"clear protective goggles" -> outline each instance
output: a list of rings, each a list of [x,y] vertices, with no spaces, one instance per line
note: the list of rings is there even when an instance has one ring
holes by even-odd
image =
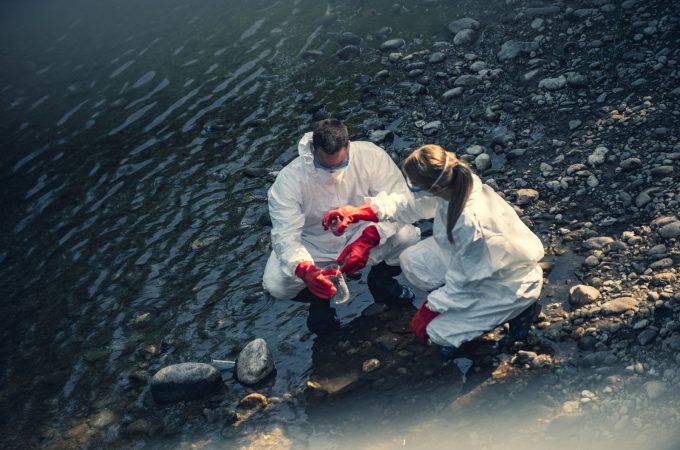
[[[437,194],[446,188],[439,185],[437,190],[433,190],[437,185],[443,177],[446,171],[448,165],[449,157],[447,152],[445,162],[441,172],[437,178],[430,187],[426,189],[418,187],[412,184],[408,177],[405,173],[403,174],[408,188],[413,193],[419,192],[426,191],[433,194]]]
[[[341,170],[348,167],[350,159],[350,142],[347,142],[346,146],[347,150],[347,157],[345,161],[339,165],[333,167],[325,165],[317,161],[315,157],[316,151],[312,142],[310,140],[310,147],[312,151],[313,159],[313,164],[315,168],[330,172],[331,173]]]

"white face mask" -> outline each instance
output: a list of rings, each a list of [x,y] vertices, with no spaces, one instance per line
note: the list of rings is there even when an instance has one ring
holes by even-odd
[[[330,186],[339,185],[342,181],[344,177],[345,169],[342,169],[334,171],[318,170],[317,168],[316,174],[317,178],[324,184]]]

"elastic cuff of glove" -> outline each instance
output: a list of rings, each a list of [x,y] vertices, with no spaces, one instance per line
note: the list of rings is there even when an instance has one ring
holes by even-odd
[[[364,220],[374,222],[379,222],[379,219],[375,210],[368,204],[358,208],[361,212],[361,219]]]
[[[371,225],[365,228],[362,233],[362,236],[366,242],[370,244],[374,247],[378,246],[380,243],[380,234],[376,226]]]
[[[301,261],[296,267],[294,272],[297,277],[299,278],[303,278],[306,273],[311,269],[315,268],[314,264],[310,261]]]

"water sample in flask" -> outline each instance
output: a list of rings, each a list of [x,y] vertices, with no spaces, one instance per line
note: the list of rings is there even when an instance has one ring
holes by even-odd
[[[350,295],[347,284],[342,272],[339,270],[339,266],[334,264],[327,268],[336,271],[336,275],[329,275],[328,277],[333,283],[336,288],[336,293],[331,299],[332,302],[337,305],[346,303],[350,299]]]

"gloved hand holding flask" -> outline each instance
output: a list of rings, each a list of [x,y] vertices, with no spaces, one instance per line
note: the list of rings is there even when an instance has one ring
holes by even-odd
[[[329,269],[322,270],[315,267],[311,261],[303,261],[298,264],[295,270],[295,275],[304,281],[311,293],[319,298],[330,299],[337,291],[337,290],[333,283],[328,277],[337,275],[337,270]]]

